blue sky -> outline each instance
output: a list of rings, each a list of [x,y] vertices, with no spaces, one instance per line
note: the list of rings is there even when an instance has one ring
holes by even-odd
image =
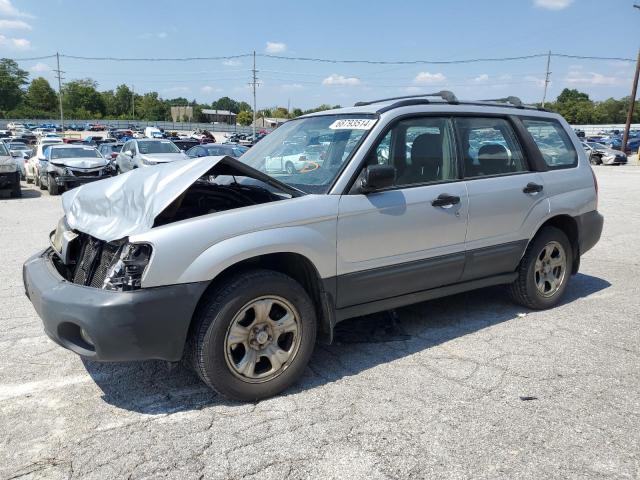
[[[509,57],[550,51],[578,55],[635,58],[637,54],[640,13],[629,0],[560,0],[332,1],[262,1],[138,0],[129,2],[96,0],[0,0],[0,57],[25,58],[61,53],[80,56],[153,57],[221,56],[252,52],[337,59],[397,60],[452,60],[485,57]],[[323,103],[348,105],[360,100],[445,89],[453,90],[460,98],[493,98],[513,94],[527,101],[541,100],[546,59],[452,65],[364,65],[313,63],[258,57],[258,108],[289,105],[307,108]],[[113,62],[85,61],[63,58],[61,67],[67,79],[90,77],[98,82],[101,89],[110,89],[121,83],[132,84],[137,92],[158,91],[165,99],[180,96],[206,103],[224,95],[250,102],[250,58],[233,61],[155,62]],[[598,99],[628,95],[635,62],[552,59],[549,97],[554,98],[565,87],[577,88]],[[41,75],[53,82],[54,59],[19,62],[34,76]]]

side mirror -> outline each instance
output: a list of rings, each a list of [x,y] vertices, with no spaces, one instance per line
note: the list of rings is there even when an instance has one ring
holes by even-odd
[[[17,158],[21,156],[19,152],[11,152],[10,154],[12,157]]]
[[[395,167],[388,165],[369,165],[366,169],[361,180],[360,191],[363,193],[367,193],[393,186],[396,175],[396,171]]]

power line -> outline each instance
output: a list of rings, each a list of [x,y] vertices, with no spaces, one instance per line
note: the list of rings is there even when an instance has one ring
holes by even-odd
[[[516,61],[548,57],[548,52],[520,56],[475,58],[452,60],[393,60],[389,61],[381,60],[353,59],[336,59],[313,57],[296,57],[261,53],[254,55],[258,57],[290,61],[300,61],[321,63],[344,64],[400,65],[412,65],[425,64],[442,65],[493,62],[501,62]],[[252,57],[255,53],[243,53],[235,55],[202,57],[140,57],[136,58],[114,57],[95,57],[60,54],[59,57],[76,60],[97,61],[132,62],[180,62],[229,60]],[[552,53],[551,57],[583,60],[618,61],[632,62],[636,59],[621,57],[591,56],[559,53]],[[47,56],[23,58],[15,58],[14,61],[30,61],[56,58],[56,54]]]

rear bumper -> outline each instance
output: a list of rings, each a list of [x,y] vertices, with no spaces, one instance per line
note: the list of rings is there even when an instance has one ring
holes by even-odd
[[[578,239],[580,254],[581,255],[591,249],[600,239],[603,227],[604,217],[595,210],[575,217],[578,228]]]
[[[182,356],[190,322],[196,306],[208,282],[182,284],[138,290],[130,292],[116,292],[82,286],[66,281],[57,271],[50,258],[51,250],[47,249],[27,260],[23,267],[23,278],[26,294],[43,322],[45,332],[56,343],[80,355],[101,361],[123,361],[157,359],[177,362]]]

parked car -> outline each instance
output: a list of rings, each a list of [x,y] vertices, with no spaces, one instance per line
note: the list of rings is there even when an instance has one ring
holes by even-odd
[[[110,161],[104,158],[94,147],[75,145],[53,145],[45,150],[46,170],[40,170],[40,183],[41,189],[47,188],[51,195],[57,195],[65,191],[81,185],[103,179],[112,176],[113,172]]]
[[[186,151],[197,145],[200,145],[200,142],[198,140],[190,138],[181,138],[178,137],[169,139],[182,151]]]
[[[23,142],[11,141],[9,142],[5,142],[5,146],[9,149],[10,153],[16,160],[18,164],[21,175],[21,179],[25,179],[26,172],[25,171],[25,161],[29,159],[33,153],[33,149],[29,146]]]
[[[239,159],[209,156],[143,169],[74,190],[63,197],[64,214],[51,238],[51,247],[26,260],[23,273],[25,289],[51,338],[62,346],[94,360],[119,361],[154,359],[189,362],[205,383],[227,397],[249,402],[275,395],[302,377],[317,337],[330,344],[335,324],[345,319],[488,286],[505,285],[515,301],[526,308],[543,309],[558,305],[584,254],[599,241],[604,219],[597,211],[597,181],[578,138],[562,116],[515,103],[461,102],[450,92],[440,92],[441,99],[407,98],[389,99],[306,115],[283,124]],[[328,138],[327,154],[320,169],[267,174],[265,161],[293,139],[321,136]],[[473,152],[468,147],[474,138],[494,139]]]
[[[4,142],[0,141],[0,190],[10,190],[10,197],[20,197],[21,195],[20,172],[17,160],[11,155]]]
[[[102,156],[111,162],[115,164],[115,160],[122,149],[124,143],[120,142],[110,142],[108,143],[103,143],[98,145],[97,149]]]
[[[601,144],[593,142],[582,142],[589,160],[592,165],[598,165],[602,164],[609,165],[619,165],[627,163],[627,157],[622,151],[611,149]]]
[[[25,163],[25,179],[27,183],[33,183],[42,189],[47,187],[41,183],[42,174],[43,176],[46,171],[48,161],[46,155],[47,148],[53,145],[64,145],[64,143],[56,140],[57,139],[42,139],[37,145],[34,153]]]
[[[213,143],[209,144],[205,144],[194,146],[185,153],[191,158],[197,158],[207,156],[229,156],[234,158],[238,158],[249,149],[238,145],[226,144],[218,144]]]
[[[165,139],[156,139],[146,138],[144,139],[134,139],[125,143],[115,160],[117,173],[123,173],[138,168],[165,163],[188,158],[179,148],[170,141]]]

